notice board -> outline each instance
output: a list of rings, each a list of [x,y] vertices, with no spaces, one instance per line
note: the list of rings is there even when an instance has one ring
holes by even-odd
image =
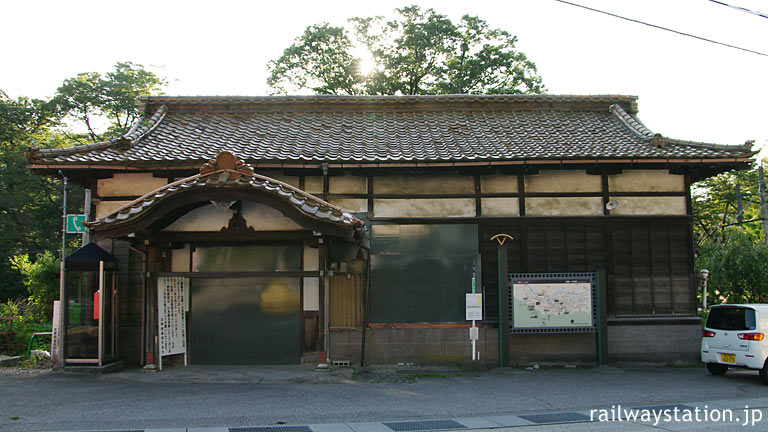
[[[179,354],[186,354],[186,313],[189,309],[189,278],[177,277],[158,277],[158,340],[160,356]]]

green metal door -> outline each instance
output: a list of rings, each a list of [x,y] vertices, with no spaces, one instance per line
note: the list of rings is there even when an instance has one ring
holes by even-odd
[[[252,364],[296,364],[300,362],[301,349],[300,340],[300,278],[274,277],[239,277],[235,278],[192,278],[190,285],[189,341],[190,363],[195,364],[245,365]]]

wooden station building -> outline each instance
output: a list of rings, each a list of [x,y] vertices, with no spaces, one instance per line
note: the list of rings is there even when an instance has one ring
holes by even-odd
[[[497,95],[430,96],[149,97],[144,100],[144,116],[127,134],[115,140],[61,149],[29,149],[28,156],[34,173],[57,176],[60,169],[72,181],[92,191],[90,233],[96,244],[118,258],[114,342],[117,358],[131,365],[158,363],[158,282],[172,276],[188,280],[185,346],[190,364],[264,364],[314,362],[327,353],[329,360],[355,363],[453,363],[471,358],[465,295],[471,288],[475,262],[477,292],[484,293],[477,348],[481,361],[498,365],[501,346],[504,362],[594,360],[598,342],[592,333],[506,332],[507,312],[506,273],[565,274],[591,272],[603,274],[602,311],[608,359],[665,361],[697,358],[700,332],[692,234],[691,183],[719,173],[747,167],[752,161],[751,145],[723,146],[670,139],[650,131],[638,120],[635,96]],[[498,243],[490,237],[507,233],[505,272],[499,285]]]

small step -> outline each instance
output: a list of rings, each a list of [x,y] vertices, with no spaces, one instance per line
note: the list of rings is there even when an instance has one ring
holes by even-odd
[[[317,352],[312,352],[308,353],[304,353],[301,358],[301,364],[317,364],[319,361],[319,353]]]

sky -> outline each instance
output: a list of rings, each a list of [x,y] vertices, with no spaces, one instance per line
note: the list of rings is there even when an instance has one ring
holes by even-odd
[[[551,0],[461,1],[445,0],[379,1],[216,1],[134,0],[130,1],[30,0],[1,2],[0,6],[2,46],[0,58],[0,88],[10,96],[50,97],[64,80],[86,71],[108,72],[118,60],[136,62],[169,79],[167,95],[267,95],[267,63],[279,56],[308,25],[324,22],[342,26],[350,16],[390,16],[395,8],[413,4],[430,7],[456,21],[466,13],[486,20],[491,27],[505,29],[519,38],[517,48],[534,61],[550,94],[623,94],[639,96],[639,117],[650,130],[668,137],[703,142],[734,145],[753,139],[760,158],[768,156],[768,58],[610,17]],[[768,54],[768,19],[703,0],[571,0],[579,4]],[[768,3],[764,0],[722,0],[727,3],[768,14]]]

